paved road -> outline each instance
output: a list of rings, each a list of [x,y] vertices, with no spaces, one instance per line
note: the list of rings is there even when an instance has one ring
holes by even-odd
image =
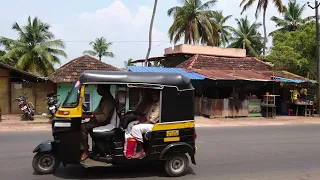
[[[219,179],[223,180],[266,179],[282,180],[289,179],[307,180],[312,179],[320,179],[320,125],[311,125],[303,126],[279,126],[257,127],[215,128],[197,128],[199,151],[196,158],[198,166],[191,165],[188,175],[180,179]],[[31,163],[33,155],[32,150],[38,143],[51,137],[50,132],[10,132],[8,133],[0,132],[0,180],[13,179],[27,180],[40,179],[52,180],[55,179],[127,179],[131,178],[148,179],[162,179],[166,178],[162,171],[153,169],[149,167],[143,167],[147,170],[116,168],[98,168],[86,170],[78,166],[67,166],[66,168],[60,167],[55,175],[46,175],[44,176],[34,175]]]

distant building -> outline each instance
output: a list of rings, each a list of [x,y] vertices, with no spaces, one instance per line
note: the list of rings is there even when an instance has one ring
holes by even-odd
[[[7,114],[20,114],[22,113],[19,107],[17,102],[14,102],[15,99],[22,95],[26,94],[27,101],[32,103],[34,105],[36,114],[47,112],[46,102],[44,101],[46,97],[46,92],[50,92],[55,90],[56,88],[54,83],[44,78],[8,65],[0,62],[0,107],[2,115]]]
[[[59,98],[59,103],[64,100],[76,81],[77,81],[81,73],[86,70],[100,70],[117,71],[121,70],[111,65],[105,63],[97,59],[87,55],[85,55],[74,59],[62,66],[49,76],[48,78],[52,81],[57,84],[57,94],[59,95],[58,100]],[[101,96],[97,94],[95,85],[90,85],[86,88],[85,95],[85,104],[89,107],[89,111],[93,111],[99,103]]]

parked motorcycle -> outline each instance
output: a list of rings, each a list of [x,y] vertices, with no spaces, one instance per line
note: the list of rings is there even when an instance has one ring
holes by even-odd
[[[50,93],[45,94],[48,96],[46,98],[47,102],[47,106],[49,113],[51,116],[51,118],[53,118],[55,113],[58,108],[58,104],[57,106],[58,101],[57,97],[60,95],[56,95],[52,92]]]
[[[15,101],[13,102],[18,101],[18,105],[21,110],[23,113],[23,115],[21,117],[22,120],[32,120],[33,122],[34,118],[34,107],[32,103],[31,102],[27,102],[27,98],[25,93],[23,96],[20,96],[14,100]]]

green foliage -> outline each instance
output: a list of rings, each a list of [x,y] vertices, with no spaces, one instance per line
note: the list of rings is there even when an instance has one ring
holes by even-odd
[[[87,50],[83,52],[83,54],[87,54],[93,56],[98,56],[100,62],[103,56],[110,57],[115,57],[115,55],[111,52],[109,52],[109,49],[112,44],[112,42],[107,42],[105,38],[103,37],[99,37],[101,38],[96,38],[94,42],[90,42],[91,47],[92,45],[93,50]]]
[[[316,67],[315,54],[316,50],[315,31],[315,21],[304,24],[304,25],[298,26],[297,30],[284,33],[279,32],[275,32],[273,36],[273,46],[270,53],[266,59],[271,62],[275,64],[275,69],[284,69],[296,74],[306,77],[309,75],[310,78],[315,79],[316,77]]]
[[[200,43],[205,44],[207,43],[212,44],[216,44],[219,39],[218,34],[214,32],[216,31],[212,25],[212,21],[210,20],[213,16],[215,12],[209,9],[216,3],[216,0],[211,0],[205,3],[200,0],[180,0],[182,6],[177,6],[173,7],[168,10],[168,16],[174,16],[174,21],[170,28],[168,32],[171,43],[172,41],[176,44],[184,36],[184,44],[195,44]]]
[[[269,4],[271,3],[270,0],[242,0],[240,4],[240,6],[244,6],[243,7],[241,14],[254,4],[256,1],[257,3],[257,4],[255,15],[256,19],[261,11],[262,9],[263,11],[263,22],[264,34],[263,51],[263,55],[265,55],[265,54],[267,39],[266,20],[265,22],[266,15],[266,11],[268,7]],[[282,0],[273,0],[272,2],[276,8],[277,8],[278,12],[282,13],[285,11],[285,7],[283,5]]]
[[[229,47],[234,48],[239,48],[246,49],[248,55],[251,56],[256,56],[256,57],[260,55],[263,47],[263,39],[259,32],[258,33],[258,29],[261,25],[261,23],[257,23],[255,22],[251,25],[249,21],[246,16],[245,18],[237,19],[236,19],[238,27],[236,28],[231,28],[232,36],[231,41],[231,45],[230,43]]]
[[[212,19],[211,18],[211,23],[213,27],[214,31],[212,32],[217,34],[212,34],[213,37],[219,37],[219,39],[216,45],[219,46],[223,46],[225,47],[229,42],[230,36],[231,36],[230,32],[232,28],[232,27],[226,25],[226,23],[232,16],[233,15],[223,16],[222,11],[217,11],[219,12],[214,13]],[[209,43],[208,45],[210,45]]]
[[[129,59],[127,60],[129,61],[125,61],[124,64],[125,68],[127,66],[135,66],[135,64],[131,62],[134,60],[131,58]]]
[[[288,3],[288,4],[285,9],[286,9],[282,19],[275,16],[272,17],[271,20],[276,23],[276,27],[278,27],[280,28],[275,31],[270,33],[271,36],[274,32],[280,31],[279,32],[293,31],[296,30],[299,25],[304,24],[314,19],[314,16],[310,16],[305,18],[302,17],[303,12],[305,11],[306,5],[307,4],[302,5],[302,6],[297,3],[296,0],[290,0]]]
[[[19,34],[18,38],[16,40],[3,37],[0,38],[0,42],[4,45],[6,50],[6,54],[1,57],[0,61],[19,68],[26,71],[41,75],[46,76],[55,71],[54,66],[56,63],[60,64],[59,56],[67,57],[66,53],[62,49],[65,47],[63,42],[60,40],[55,40],[54,36],[50,30],[50,25],[47,24],[40,21],[36,16],[33,20],[29,15],[27,25],[21,27],[18,23],[15,23],[12,28],[14,30]]]
[[[0,56],[1,58],[4,54],[5,55],[6,52],[2,50],[0,50]]]

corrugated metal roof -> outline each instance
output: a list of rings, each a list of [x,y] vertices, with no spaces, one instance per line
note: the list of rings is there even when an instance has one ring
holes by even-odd
[[[196,72],[205,76],[210,79],[217,80],[240,80],[261,81],[274,81],[293,82],[297,83],[306,82],[315,82],[313,81],[294,74],[283,71],[261,71],[239,70],[219,70],[199,69],[198,69],[187,70],[190,72]]]
[[[206,77],[202,75],[195,72],[186,72],[184,69],[180,68],[170,68],[156,67],[152,67],[134,66],[127,66],[127,70],[128,69],[133,72],[156,72],[173,73],[179,73],[189,78],[189,79],[196,80],[202,80],[206,78]]]
[[[312,80],[303,80],[291,79],[279,77],[273,77],[274,80],[283,82],[292,83],[304,83],[305,82],[316,83],[316,81]]]
[[[239,70],[212,70],[196,69],[192,69],[192,71],[193,71],[206,76],[208,78],[214,80],[240,80],[259,81],[273,81],[270,76],[267,75],[260,71],[261,72],[257,71]]]

